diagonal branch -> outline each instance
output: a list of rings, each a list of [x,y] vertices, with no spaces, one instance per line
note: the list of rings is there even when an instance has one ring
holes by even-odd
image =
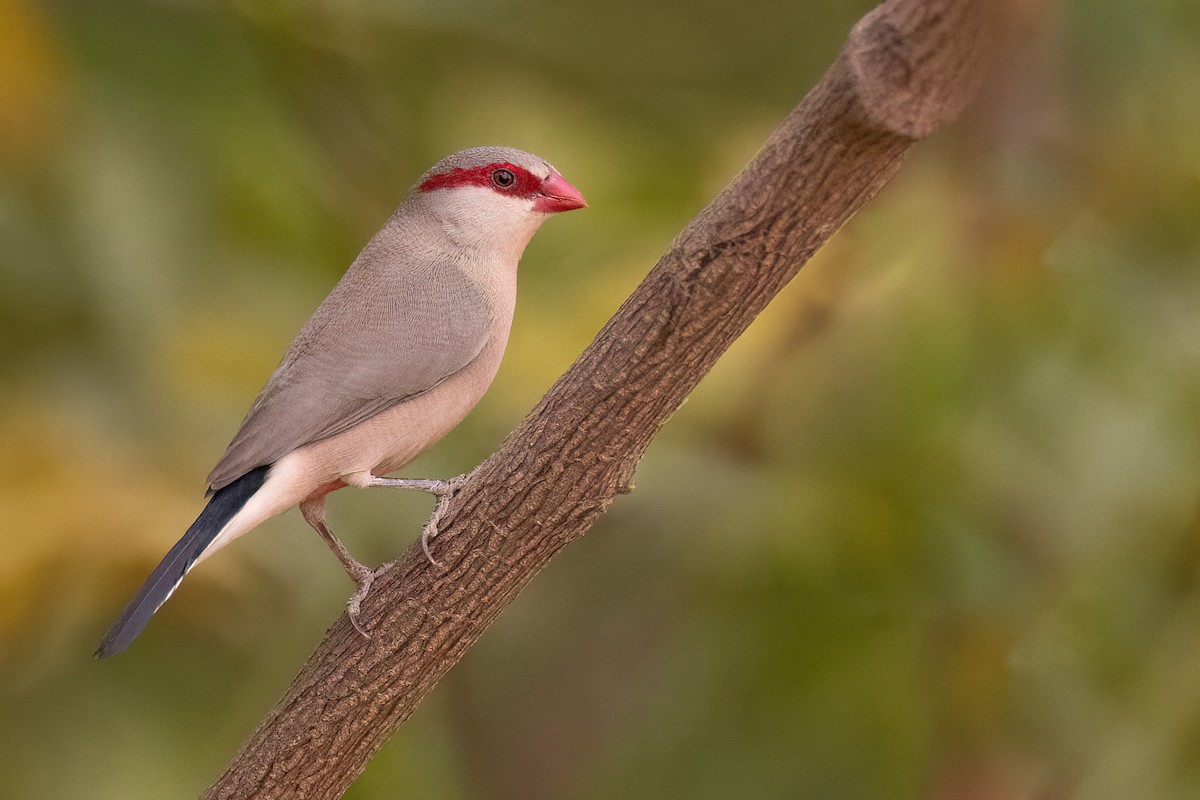
[[[518,593],[563,546],[583,535],[619,493],[630,491],[637,463],[659,429],[721,355],[824,241],[884,186],[914,142],[956,116],[974,92],[989,0],[889,0],[860,20],[830,70],[772,134],[754,160],[682,231],[663,258],[574,364],[453,499],[435,547],[441,568],[432,567],[415,546],[377,582],[360,615],[373,638],[362,638],[344,616],[334,625],[285,694],[204,797],[208,798],[339,797],[374,754]]]

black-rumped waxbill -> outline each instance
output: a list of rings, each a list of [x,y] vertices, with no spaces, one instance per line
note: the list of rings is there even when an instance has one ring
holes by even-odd
[[[426,490],[440,497],[433,523],[456,482],[387,478],[455,427],[478,402],[494,378],[506,346],[515,305],[518,261],[532,236],[551,214],[585,207],[584,197],[545,160],[513,148],[483,147],[452,154],[425,173],[303,327],[248,412],[234,438],[208,477],[209,504],[147,579],[104,637],[96,655],[106,657],[125,649],[195,564],[271,517],[295,505],[333,550],[359,588],[347,606],[357,627],[358,606],[377,573],[353,559],[325,523],[325,495],[340,488],[383,486]],[[421,540],[436,532],[430,523]]]

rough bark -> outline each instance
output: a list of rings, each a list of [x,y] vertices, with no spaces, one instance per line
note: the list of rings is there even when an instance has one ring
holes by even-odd
[[[683,230],[651,273],[538,405],[455,497],[433,548],[441,568],[430,565],[414,546],[377,582],[360,615],[372,638],[360,637],[344,616],[332,627],[283,697],[242,747],[205,798],[339,798],[373,755],[517,594],[564,545],[583,535],[619,494],[630,490],[636,465],[657,432],[719,357],[824,241],[887,183],[911,145],[957,115],[974,91],[989,0],[888,0],[859,21],[832,67],[775,131],[752,162]]]

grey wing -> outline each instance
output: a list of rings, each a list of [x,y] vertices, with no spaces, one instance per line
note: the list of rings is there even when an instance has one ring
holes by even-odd
[[[434,268],[414,274],[369,275],[355,264],[302,329],[243,420],[242,425],[208,479],[210,492],[221,488],[252,468],[272,463],[296,448],[341,432],[409,398],[425,393],[470,363],[486,345],[493,324],[492,308],[483,289],[454,267]]]

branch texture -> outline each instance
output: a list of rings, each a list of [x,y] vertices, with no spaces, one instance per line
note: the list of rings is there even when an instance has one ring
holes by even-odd
[[[820,246],[895,173],[908,147],[957,115],[974,91],[987,0],[888,0],[859,22],[829,71],[770,137],[756,158],[684,229],[649,275],[568,371],[453,499],[434,546],[440,569],[429,564],[415,545],[376,584],[360,615],[373,638],[360,637],[344,616],[333,626],[284,695],[204,797],[209,798],[338,798],[368,761],[499,614],[563,546],[584,534],[618,494],[629,491],[637,464],[656,434],[714,363]]]

